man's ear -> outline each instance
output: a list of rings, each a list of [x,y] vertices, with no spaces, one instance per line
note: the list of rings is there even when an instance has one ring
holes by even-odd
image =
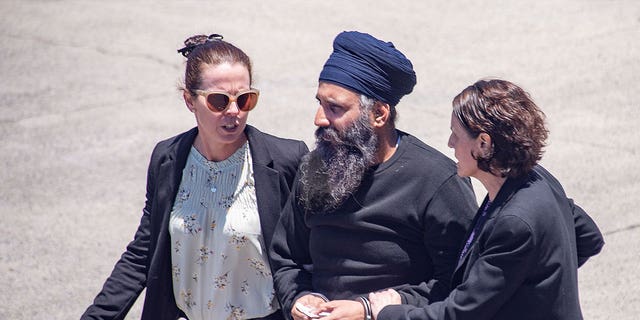
[[[185,102],[186,107],[188,108],[190,112],[194,113],[195,111],[194,101],[194,97],[190,94],[188,90],[184,89],[183,90],[183,98]]]
[[[388,122],[391,112],[391,108],[389,104],[378,101],[376,101],[373,107],[372,113],[373,117],[373,121],[372,123],[374,128],[379,127],[383,127]]]

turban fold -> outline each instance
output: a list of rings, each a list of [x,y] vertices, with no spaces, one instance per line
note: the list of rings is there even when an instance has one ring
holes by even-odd
[[[416,83],[416,76],[411,62],[401,52],[396,49],[392,43],[379,40],[369,34],[352,31],[345,31],[336,36],[333,45],[333,51],[320,73],[319,80],[336,84],[364,95],[389,104],[395,107],[404,95],[411,93]]]

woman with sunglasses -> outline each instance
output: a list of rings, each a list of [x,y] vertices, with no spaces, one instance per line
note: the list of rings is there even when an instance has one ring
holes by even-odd
[[[476,215],[466,241],[463,245],[452,279],[452,290],[446,300],[418,307],[400,304],[400,296],[392,289],[368,295],[375,320],[400,319],[457,319],[582,319],[578,293],[578,268],[590,257],[600,252],[604,242],[598,227],[581,208],[568,199],[560,183],[537,162],[541,159],[548,132],[544,123],[545,116],[524,90],[510,82],[502,80],[481,80],[466,88],[454,98],[451,119],[451,134],[448,145],[454,149],[459,175],[478,179],[489,192]]]
[[[301,157],[309,150],[303,142],[274,137],[246,124],[249,111],[255,108],[260,92],[252,87],[251,63],[249,57],[241,50],[214,34],[189,37],[180,51],[187,59],[183,95],[187,107],[195,116],[197,127],[160,143],[154,148],[148,171],[146,202],[137,232],[98,295],[80,319],[123,319],[142,290],[146,288],[142,319],[177,319],[181,317],[192,320],[209,319],[283,319],[274,291],[270,265],[267,252],[280,209],[286,200]]]

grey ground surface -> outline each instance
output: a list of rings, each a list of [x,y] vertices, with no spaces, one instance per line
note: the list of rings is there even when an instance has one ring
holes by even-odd
[[[94,297],[136,229],[144,200],[146,165],[155,142],[191,128],[195,123],[176,90],[185,61],[176,51],[187,36],[198,33],[220,33],[251,55],[255,66],[255,86],[262,90],[260,105],[251,113],[249,122],[266,131],[283,136],[303,139],[312,147],[317,76],[331,49],[332,38],[342,30],[360,30],[392,42],[413,61],[419,79],[413,93],[400,101],[398,127],[413,134],[452,157],[446,143],[449,132],[450,102],[454,95],[481,77],[500,77],[522,85],[547,114],[551,135],[543,164],[562,181],[567,192],[590,213],[604,232],[607,244],[601,254],[587,263],[579,272],[582,307],[586,319],[637,319],[640,312],[640,211],[635,207],[640,191],[639,149],[640,91],[640,3],[636,0],[440,1],[292,1],[22,1],[0,0],[0,319],[77,319]],[[126,319],[139,319],[141,298]]]

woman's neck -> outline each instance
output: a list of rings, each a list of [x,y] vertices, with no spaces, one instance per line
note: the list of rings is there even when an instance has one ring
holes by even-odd
[[[208,160],[217,162],[222,161],[228,158],[236,152],[247,140],[246,136],[244,135],[239,139],[233,142],[228,144],[211,142],[206,141],[200,133],[198,133],[193,144],[196,149]]]
[[[497,176],[488,172],[483,171],[475,178],[479,180],[488,192],[489,201],[493,201],[496,197],[502,186],[507,178],[503,177]]]

